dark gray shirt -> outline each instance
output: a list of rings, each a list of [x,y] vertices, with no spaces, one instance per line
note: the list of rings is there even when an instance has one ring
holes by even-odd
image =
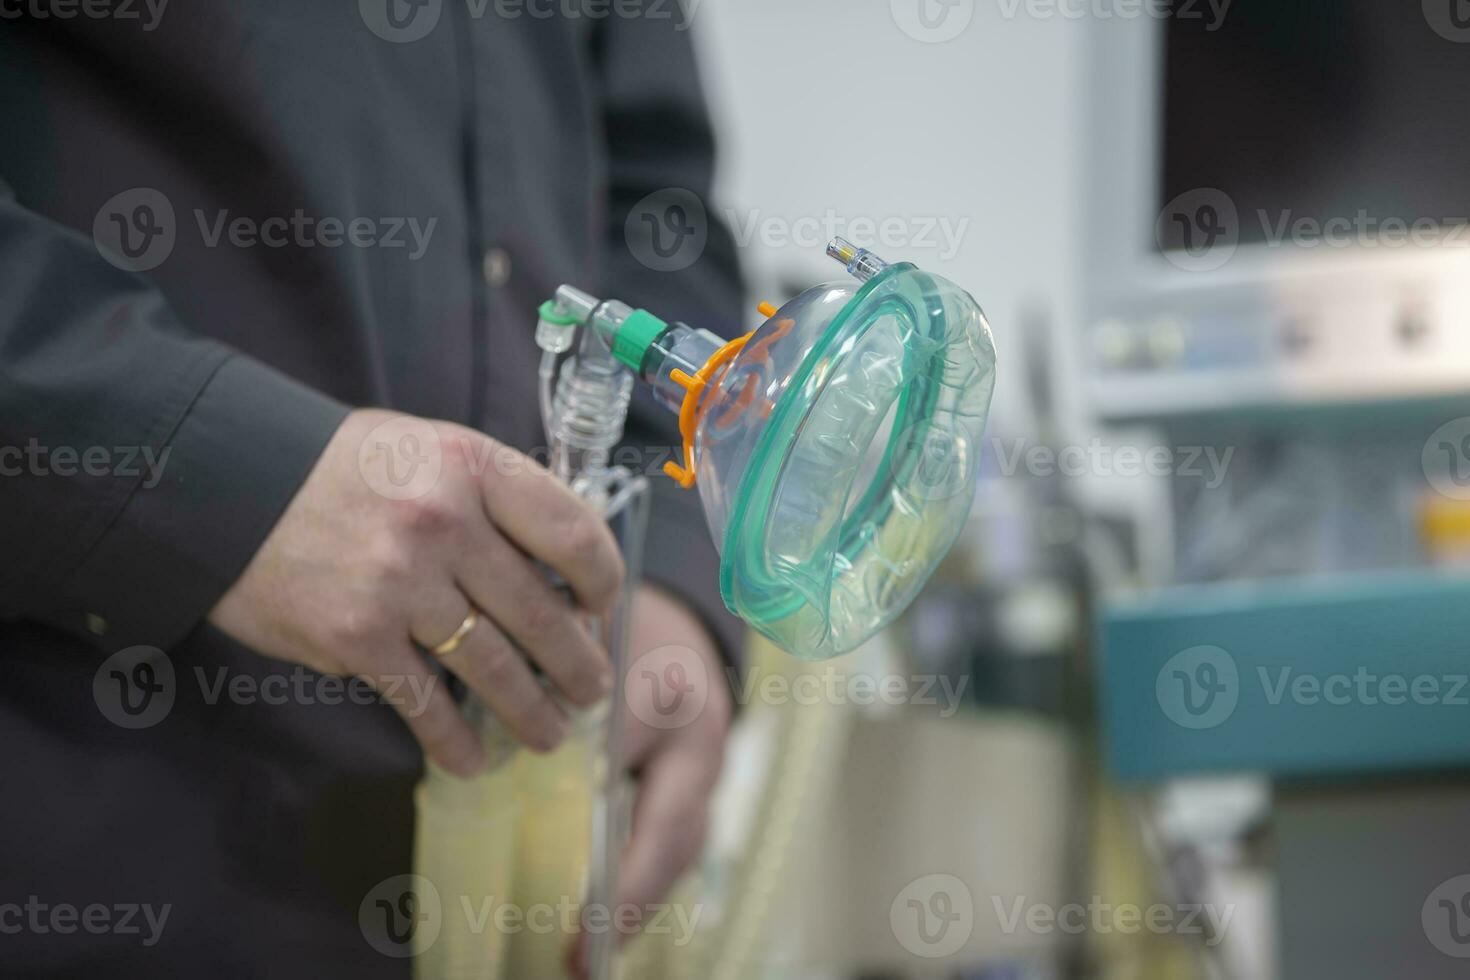
[[[358,905],[378,881],[411,870],[412,791],[422,758],[394,712],[240,647],[202,621],[247,563],[350,406],[380,406],[470,424],[525,450],[542,444],[535,399],[534,309],[562,281],[729,334],[742,303],[732,240],[716,221],[693,264],[638,261],[656,230],[632,212],[646,196],[666,187],[706,195],[713,148],[681,9],[672,2],[563,4],[388,0],[318,4],[280,0],[176,0],[162,9],[118,1],[47,8],[0,3],[0,573],[0,775],[0,903],[171,907],[156,943],[141,912],[138,932],[31,928],[0,934],[0,970],[24,976],[406,976],[407,964],[374,951],[358,926]],[[660,478],[648,575],[688,598],[729,646],[738,634],[716,596],[716,560],[695,499]],[[642,446],[673,447],[659,408],[638,404],[629,439]],[[139,645],[163,652],[108,658]]]

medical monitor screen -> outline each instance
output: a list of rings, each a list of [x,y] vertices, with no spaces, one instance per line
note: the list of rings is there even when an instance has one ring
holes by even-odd
[[[1228,201],[1235,211],[1240,243],[1309,244],[1314,235],[1375,246],[1405,240],[1416,226],[1423,240],[1435,228],[1444,239],[1470,240],[1463,226],[1470,213],[1470,0],[1232,0],[1174,0],[1173,15],[1166,21],[1159,208],[1183,199],[1190,211],[1183,219],[1159,222],[1158,244],[1171,249],[1189,247],[1201,231],[1190,222],[1219,225],[1219,207],[1195,216],[1192,202]]]

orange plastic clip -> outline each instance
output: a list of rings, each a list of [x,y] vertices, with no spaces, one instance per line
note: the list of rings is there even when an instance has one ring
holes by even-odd
[[[752,334],[746,334],[727,343],[718,349],[693,377],[678,369],[674,369],[669,377],[683,387],[686,393],[680,408],[678,426],[682,438],[683,466],[670,460],[663,465],[663,472],[685,489],[692,487],[696,480],[694,465],[694,433],[702,413],[700,403],[704,392],[714,376],[720,371],[743,349]]]
[[[676,368],[670,374],[670,378],[684,388],[686,393],[680,408],[678,425],[682,441],[683,465],[670,460],[663,465],[663,472],[684,489],[692,488],[696,481],[694,462],[694,434],[703,412],[700,403],[704,392],[718,373],[742,350],[753,332],[730,341],[715,351],[693,377]],[[757,305],[757,311],[769,319],[778,309],[768,301]]]

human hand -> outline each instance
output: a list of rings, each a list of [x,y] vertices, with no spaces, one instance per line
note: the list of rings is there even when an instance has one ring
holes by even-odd
[[[427,696],[391,700],[432,761],[459,775],[471,775],[484,765],[483,747],[421,650],[442,649],[439,659],[477,694],[521,743],[540,752],[557,747],[569,731],[568,719],[532,673],[535,662],[572,705],[590,706],[612,689],[610,660],[585,620],[612,607],[625,574],[617,544],[602,517],[544,469],[519,453],[463,426],[362,409],[348,415],[285,512],[242,574],[209,614],[211,624],[260,653],[328,673],[363,677],[381,690],[393,680]],[[391,454],[409,444],[431,462],[424,481],[384,484],[377,471],[396,464]],[[552,588],[536,559],[560,574],[571,587],[574,601]]]

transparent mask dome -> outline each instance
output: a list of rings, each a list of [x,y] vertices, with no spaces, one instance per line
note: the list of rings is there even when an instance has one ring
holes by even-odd
[[[880,261],[867,281],[834,282],[811,288],[778,310],[748,340],[703,399],[694,442],[697,482],[712,534],[721,551],[721,591],[729,608],[784,649],[803,659],[822,659],[851,651],[892,620],[912,601],[959,535],[971,507],[982,440],[994,386],[995,354],[991,331],[978,304],[955,284],[905,263],[883,267]]]

